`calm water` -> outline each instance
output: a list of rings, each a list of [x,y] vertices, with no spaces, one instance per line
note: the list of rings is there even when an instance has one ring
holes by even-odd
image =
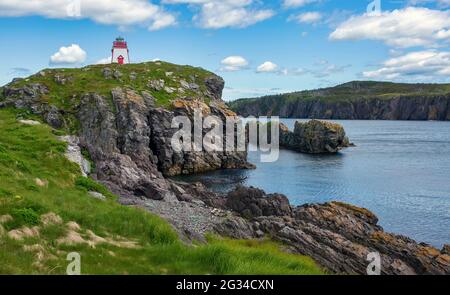
[[[350,138],[357,146],[346,150],[337,155],[317,156],[308,155],[282,150],[278,161],[273,163],[260,163],[258,153],[249,153],[249,161],[257,165],[257,170],[237,170],[219,171],[202,175],[191,176],[187,180],[202,181],[214,190],[225,191],[234,187],[237,182],[261,188],[268,192],[278,192],[287,195],[292,203],[297,205],[312,202],[325,202],[335,200],[347,202],[367,208],[377,214],[385,230],[410,236],[418,241],[426,242],[438,247],[450,242],[450,122],[365,121],[336,121],[344,126]],[[281,120],[292,129],[295,120]]]

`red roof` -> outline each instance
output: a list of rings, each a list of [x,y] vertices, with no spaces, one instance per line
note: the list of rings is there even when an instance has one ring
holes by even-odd
[[[113,41],[113,48],[127,48],[127,42],[119,42],[115,41],[114,43]]]

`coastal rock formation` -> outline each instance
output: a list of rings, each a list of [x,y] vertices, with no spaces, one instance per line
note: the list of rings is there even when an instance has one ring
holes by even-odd
[[[310,122],[302,123],[297,121],[295,124],[294,131],[292,132],[288,130],[287,126],[280,124],[280,146],[289,149],[304,153],[316,154],[325,153],[335,153],[342,149],[351,145],[343,127],[341,125],[334,123],[315,120],[308,121]]]
[[[248,168],[254,167],[247,162],[247,152],[208,152],[204,150],[199,152],[174,152],[171,142],[172,137],[178,129],[170,127],[175,116],[187,116],[192,122],[195,109],[201,109],[204,116],[214,115],[225,121],[225,116],[236,116],[233,112],[229,111],[221,99],[224,83],[223,79],[211,73],[197,70],[198,74],[193,73],[186,83],[186,89],[172,95],[190,94],[182,99],[174,99],[169,107],[157,107],[155,94],[162,94],[151,89],[147,91],[139,91],[125,87],[113,87],[106,96],[102,91],[81,93],[79,98],[68,95],[71,102],[70,109],[59,108],[54,104],[47,103],[47,98],[51,91],[44,83],[27,83],[21,84],[24,80],[15,81],[1,89],[0,107],[11,106],[29,111],[34,114],[42,116],[45,121],[54,128],[66,127],[72,120],[77,122],[74,126],[80,141],[80,147],[88,152],[96,167],[91,176],[107,185],[114,193],[126,197],[132,195],[157,200],[177,200],[165,176],[195,173],[219,169]],[[36,79],[67,80],[57,84],[61,91],[71,91],[73,84],[79,82],[76,76],[67,76],[63,71],[51,77],[49,72],[45,76],[37,75]],[[104,68],[98,70],[97,79],[102,79],[104,83],[117,83],[110,78],[119,79],[118,69]],[[176,74],[167,72],[161,81],[173,88],[177,82],[183,87]],[[132,81],[138,82],[142,77],[133,72],[135,76]],[[192,72],[191,68],[185,69],[172,66],[176,69]],[[120,76],[125,77],[123,68]],[[88,67],[84,71],[94,71]],[[201,73],[206,78],[199,78]],[[211,100],[206,104],[203,100]],[[209,131],[204,129],[203,135]],[[226,136],[223,144],[226,145]],[[146,64],[139,66],[145,68]]]
[[[323,204],[309,204],[288,209],[284,195],[267,195],[259,189],[240,187],[226,196],[230,201],[225,201],[225,208],[233,211],[246,218],[246,222],[239,218],[230,217],[221,224],[217,225],[216,229],[219,233],[236,238],[254,238],[266,235],[288,246],[290,251],[312,257],[320,264],[335,273],[360,274],[366,274],[369,263],[366,256],[370,253],[378,253],[381,258],[381,274],[450,274],[450,257],[447,252],[436,249],[429,245],[417,243],[409,238],[384,232],[381,226],[377,224],[378,218],[372,213],[366,209],[338,202],[334,202]],[[272,208],[272,204],[280,205],[280,199],[284,210],[266,210]]]
[[[223,152],[208,152],[204,151],[198,152],[194,151],[184,152],[175,152],[171,144],[171,139],[177,130],[171,128],[172,119],[176,116],[185,116],[191,118],[194,116],[194,110],[200,110],[204,117],[212,115],[217,117],[224,123],[227,116],[235,116],[235,114],[229,111],[221,101],[212,102],[208,105],[203,102],[195,100],[177,100],[173,102],[171,111],[161,108],[151,109],[149,119],[152,127],[151,142],[151,146],[158,158],[158,166],[165,176],[170,176],[197,173],[220,169],[253,168],[253,165],[247,162],[247,152],[228,152],[224,150],[227,142],[226,131],[226,125],[223,126]],[[203,129],[203,136],[211,130]]]
[[[285,118],[335,119],[358,120],[439,120],[446,121],[450,120],[450,86],[446,84],[404,84],[373,82],[363,82],[355,81],[334,87],[322,89],[248,99],[242,99],[229,104],[232,110],[242,116],[279,116]]]

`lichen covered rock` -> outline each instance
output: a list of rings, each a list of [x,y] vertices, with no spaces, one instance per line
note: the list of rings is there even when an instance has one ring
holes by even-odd
[[[296,121],[293,133],[284,125],[280,123],[280,146],[284,148],[291,149],[303,153],[315,154],[330,153],[336,153],[342,149],[351,146],[351,145],[343,127],[336,123],[316,120],[312,120],[305,123],[297,122]]]
[[[448,253],[448,246],[441,251],[429,245],[416,242],[406,237],[384,232],[382,227],[378,225],[378,219],[373,213],[366,209],[347,204],[336,202],[321,204],[308,204],[296,207],[290,207],[286,197],[281,195],[267,195],[263,191],[252,188],[240,187],[226,196],[225,209],[232,210],[245,218],[246,222],[238,218],[230,217],[221,224],[215,227],[218,233],[237,238],[256,238],[262,235],[267,235],[288,246],[291,251],[311,257],[324,267],[335,273],[360,274],[367,274],[367,268],[369,264],[367,257],[369,253],[379,253],[381,260],[381,274],[416,274],[450,274],[450,257]]]

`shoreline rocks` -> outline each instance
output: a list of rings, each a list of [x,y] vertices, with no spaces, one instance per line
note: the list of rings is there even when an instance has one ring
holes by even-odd
[[[378,225],[378,218],[369,210],[338,202],[334,202],[322,204],[307,204],[286,210],[269,211],[271,215],[266,214],[267,210],[267,204],[273,204],[275,200],[286,199],[281,195],[266,195],[263,191],[253,188],[240,187],[226,196],[233,201],[225,201],[225,209],[233,210],[246,220],[229,218],[215,228],[218,233],[235,238],[257,238],[267,234],[273,239],[286,245],[292,252],[312,257],[316,261],[325,268],[335,273],[358,274],[366,274],[366,269],[369,264],[366,256],[370,253],[378,253],[381,258],[381,273],[392,275],[436,274],[440,275],[450,274],[450,257],[445,249],[441,251],[427,244],[420,244],[406,237],[384,232],[382,227]],[[246,204],[242,208],[233,204]],[[284,203],[280,208],[286,208],[288,204]],[[250,209],[252,214],[247,214]]]

